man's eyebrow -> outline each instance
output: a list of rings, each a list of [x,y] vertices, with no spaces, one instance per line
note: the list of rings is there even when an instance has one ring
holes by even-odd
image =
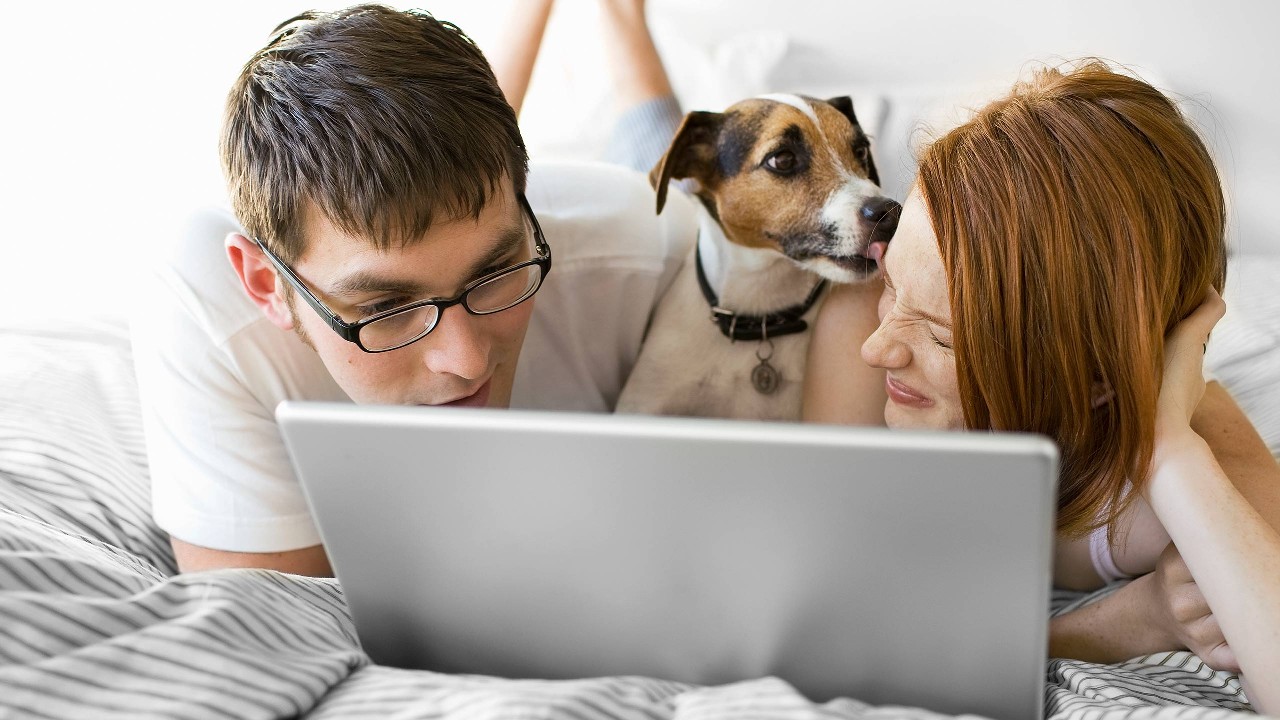
[[[376,273],[362,270],[353,273],[337,281],[326,294],[335,297],[345,297],[373,293],[390,293],[414,296],[425,295],[428,291],[427,286],[422,282],[388,278]],[[482,272],[512,252],[527,237],[521,228],[509,228],[502,231],[499,239],[488,252],[473,264],[466,273],[467,283],[478,278]]]
[[[416,295],[421,293],[424,288],[420,283],[387,278],[379,274],[362,270],[353,273],[339,280],[328,290],[327,294],[334,297],[345,297],[376,292],[386,292],[409,295]]]
[[[522,221],[519,225],[507,228],[503,230],[498,240],[488,252],[471,266],[466,275],[468,283],[478,279],[487,270],[492,271],[491,269],[495,264],[515,251],[528,237],[525,231],[525,225]]]

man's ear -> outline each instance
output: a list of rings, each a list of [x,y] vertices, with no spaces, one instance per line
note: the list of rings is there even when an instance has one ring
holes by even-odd
[[[228,259],[239,280],[245,293],[271,322],[283,330],[292,330],[294,326],[292,315],[284,298],[284,290],[275,268],[256,243],[239,233],[231,233],[226,237],[225,244]]]
[[[650,184],[657,192],[656,211],[659,215],[665,204],[669,180],[676,179],[694,178],[705,186],[710,178],[715,164],[716,142],[724,117],[722,113],[695,111],[687,114],[668,149],[656,166],[650,172]]]

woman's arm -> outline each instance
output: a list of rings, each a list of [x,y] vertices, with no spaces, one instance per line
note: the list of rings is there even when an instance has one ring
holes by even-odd
[[[1170,439],[1170,447],[1158,457],[1145,494],[1163,522],[1238,663],[1257,695],[1250,700],[1262,711],[1280,710],[1280,536],[1232,485],[1201,438],[1190,434]]]
[[[1101,600],[1052,619],[1050,626],[1050,656],[1102,663],[1114,663],[1158,652],[1189,648],[1211,667],[1239,673],[1240,667],[1204,597],[1174,545],[1169,542],[1155,564],[1154,570],[1133,580]]]
[[[1130,512],[1121,521],[1131,521],[1140,513],[1145,520],[1122,529],[1120,546],[1114,549],[1118,564],[1126,571],[1148,573],[1095,604],[1054,619],[1051,624],[1051,655],[1101,662],[1113,662],[1162,650],[1189,647],[1215,668],[1235,670],[1241,666],[1234,649],[1226,641],[1217,614],[1176,546],[1170,543],[1164,522],[1143,498],[1139,513]],[[1158,460],[1168,460],[1169,451],[1186,450],[1191,457],[1199,455],[1200,472],[1216,480],[1215,488],[1238,501],[1242,499],[1266,522],[1253,529],[1280,526],[1280,468],[1239,407],[1220,385],[1211,382],[1204,390],[1188,423],[1183,407],[1190,407],[1199,389],[1204,387],[1199,375],[1202,359],[1200,341],[1182,331],[1182,337],[1170,337],[1169,364],[1162,402]],[[1200,515],[1167,519],[1213,533],[1220,529]],[[1188,325],[1205,324],[1221,301],[1211,298],[1203,316],[1188,318]],[[1157,537],[1139,537],[1152,528],[1145,515],[1157,520]],[[1076,564],[1089,563],[1087,550],[1073,554]],[[1172,464],[1188,471],[1187,457],[1173,457]],[[1153,463],[1153,483],[1160,466]],[[1172,399],[1180,396],[1182,405],[1173,404]],[[1250,676],[1259,677],[1256,669],[1250,669]],[[1245,573],[1258,572],[1246,566]],[[1241,587],[1227,592],[1245,592]]]
[[[1215,292],[1171,333],[1166,349],[1166,366],[1157,413],[1156,444],[1151,474],[1142,492],[1168,532],[1240,666],[1255,693],[1251,700],[1263,712],[1280,710],[1280,535],[1227,476],[1206,441],[1192,429],[1192,413],[1206,394],[1202,373],[1202,347],[1213,325],[1222,317],[1226,306]],[[1265,475],[1245,487],[1267,496]]]
[[[820,307],[813,325],[806,365],[803,393],[802,419],[807,422],[883,426],[885,404],[887,400],[884,371],[866,365],[861,356],[862,343],[880,326],[877,306],[884,287],[882,281],[877,277],[864,283],[835,286]]]
[[[1153,611],[1159,601],[1159,586],[1154,575],[1143,575],[1100,600],[1054,618],[1050,622],[1049,655],[1056,658],[1067,658],[1099,663],[1115,663],[1158,652],[1180,648],[1183,644],[1169,630],[1168,626],[1159,622],[1161,616]]]
[[[1271,455],[1265,443],[1229,393],[1217,382],[1208,383],[1203,397],[1190,421],[1191,428],[1207,443],[1216,460],[1235,487],[1274,529],[1280,530],[1280,465]],[[1138,497],[1117,520],[1119,532],[1115,533],[1117,543],[1111,547],[1112,557],[1120,570],[1132,576],[1144,575],[1154,570],[1170,539],[1163,525],[1144,499]],[[1087,590],[1102,586],[1090,558],[1088,537],[1078,540],[1059,539],[1055,564],[1055,583],[1060,587]]]
[[[1212,453],[1236,489],[1272,528],[1280,532],[1280,466],[1250,421],[1229,393],[1218,382],[1209,382],[1206,387],[1204,395],[1190,421],[1190,428],[1206,442]]]

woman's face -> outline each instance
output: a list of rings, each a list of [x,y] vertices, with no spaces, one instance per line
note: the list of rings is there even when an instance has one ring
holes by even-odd
[[[958,390],[946,273],[928,212],[920,194],[914,190],[907,198],[896,232],[881,262],[885,287],[877,308],[881,325],[864,343],[861,353],[866,364],[886,370],[887,400],[885,410],[887,426],[896,428],[963,429],[964,421]]]

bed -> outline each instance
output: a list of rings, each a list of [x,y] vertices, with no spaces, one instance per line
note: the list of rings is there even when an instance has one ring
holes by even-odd
[[[696,687],[649,678],[615,677],[551,682],[448,675],[375,666],[361,651],[338,583],[262,570],[230,570],[178,576],[166,538],[150,519],[146,460],[126,325],[119,319],[0,328],[0,717],[186,718],[363,717],[446,717],[697,718],[712,717],[941,718],[925,709],[873,707],[852,697],[815,705],[775,677],[717,687]],[[1052,718],[1218,718],[1249,707],[1237,677],[1210,669],[1188,652],[1170,652],[1108,666],[1054,659],[1046,665],[1045,716]],[[1232,310],[1216,332],[1209,357],[1214,370],[1257,422],[1273,452],[1280,454],[1280,302],[1272,282],[1280,273],[1280,258],[1260,257],[1234,260],[1228,297]],[[1049,612],[1063,612],[1114,590],[1116,586],[1088,595],[1056,592]]]

